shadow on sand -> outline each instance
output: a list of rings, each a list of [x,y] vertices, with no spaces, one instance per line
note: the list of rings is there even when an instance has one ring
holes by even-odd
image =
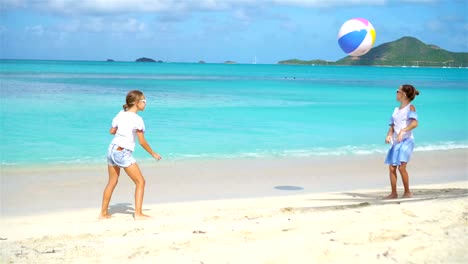
[[[386,192],[355,193],[351,192],[337,193],[340,197],[336,198],[322,199],[308,199],[311,201],[321,201],[336,202],[337,205],[325,206],[297,207],[293,207],[283,208],[282,211],[318,211],[341,210],[366,207],[367,206],[394,204],[398,204],[410,202],[417,202],[431,200],[454,199],[468,197],[468,188],[446,188],[444,189],[412,189],[413,197],[411,198],[403,198],[387,200],[382,198],[389,194]]]
[[[286,185],[282,186],[276,186],[273,188],[280,190],[291,191],[295,191],[302,190],[305,188],[298,186],[293,186]]]
[[[119,204],[110,205],[109,208],[109,213],[110,215],[117,214],[124,214],[133,215],[134,213],[134,208],[133,208],[131,203],[117,203]]]
[[[131,203],[118,203],[109,206],[109,213],[110,215],[117,214],[121,214],[134,215],[134,208]],[[150,211],[150,209],[143,209],[143,211]]]

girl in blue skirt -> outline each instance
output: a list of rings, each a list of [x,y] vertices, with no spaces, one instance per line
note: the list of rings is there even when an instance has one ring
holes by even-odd
[[[397,91],[397,99],[400,103],[400,106],[395,108],[389,123],[390,127],[385,141],[392,145],[388,152],[385,163],[389,165],[389,172],[391,187],[391,194],[384,198],[389,199],[394,199],[398,198],[397,187],[397,168],[401,175],[404,187],[404,191],[403,198],[408,198],[412,197],[409,187],[409,177],[406,168],[414,149],[414,138],[412,130],[418,126],[418,118],[415,107],[411,103],[416,96],[419,95],[419,91],[409,84],[406,84],[399,87]]]

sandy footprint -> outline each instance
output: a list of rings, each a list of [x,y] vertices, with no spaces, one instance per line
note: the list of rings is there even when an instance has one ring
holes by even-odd
[[[417,215],[412,212],[412,211],[404,209],[402,209],[402,213],[408,216],[413,217],[417,217]]]
[[[126,232],[123,234],[121,235],[123,236],[134,235],[138,233],[143,230],[145,229],[142,228],[135,228],[131,230]]]
[[[392,240],[394,241],[399,240],[408,236],[407,234],[402,233],[398,231],[388,230],[382,230],[382,231],[376,234],[374,233],[370,233],[369,236],[369,242],[383,242],[387,241]]]
[[[151,250],[145,247],[141,247],[137,249],[128,256],[128,259],[132,259],[140,257],[143,257],[149,255],[151,253],[153,254],[158,252],[158,250]]]

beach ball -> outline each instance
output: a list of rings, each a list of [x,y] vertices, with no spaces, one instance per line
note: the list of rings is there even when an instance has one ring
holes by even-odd
[[[369,21],[365,19],[361,18],[355,18],[347,21],[342,25],[338,33],[338,43],[342,50],[346,53],[351,56],[360,56],[366,54],[372,47],[375,41],[376,35],[375,29]]]

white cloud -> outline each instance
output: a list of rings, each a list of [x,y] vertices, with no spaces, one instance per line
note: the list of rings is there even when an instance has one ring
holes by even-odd
[[[86,32],[95,33],[99,33],[109,31],[113,33],[138,33],[145,32],[147,27],[145,23],[133,18],[123,19],[117,19],[113,20],[107,17],[87,17],[89,18],[77,19],[73,20],[67,23],[64,23],[56,27],[54,31],[68,33]]]
[[[43,26],[41,25],[34,25],[36,26],[26,27],[26,32],[27,32],[33,35],[38,36],[42,36],[44,34],[45,30]]]
[[[81,26],[81,24],[79,20],[74,20],[67,23],[60,24],[59,23],[58,28],[60,31],[74,33],[79,31]]]
[[[73,15],[80,14],[94,15],[99,14],[113,14],[118,13],[141,12],[157,12],[182,9],[186,6],[185,2],[170,0],[83,0],[79,1],[63,0],[45,0],[31,5],[37,8],[57,13]]]
[[[29,1],[23,0],[0,0],[0,6],[8,8],[14,8],[23,7],[40,9],[44,11],[70,15],[78,15],[82,14],[89,15],[98,15],[122,13],[154,13],[163,12],[174,13],[182,13],[198,11],[208,11],[231,10],[238,8],[267,7],[272,5],[281,6],[312,7],[325,7],[338,6],[361,5],[382,5],[390,0],[80,0],[76,1],[70,0],[33,0]],[[432,0],[405,0],[419,2]]]
[[[105,31],[106,27],[103,18],[98,17],[100,18],[92,17],[94,18],[90,18],[83,23],[83,29],[88,32],[92,32],[97,33]]]
[[[362,5],[381,5],[386,3],[386,0],[272,0],[272,2],[278,5],[292,6],[307,7],[327,7],[339,6]]]
[[[241,22],[244,26],[247,26],[251,24],[252,22],[252,14],[250,14],[247,10],[243,9],[238,9],[233,11],[233,17],[237,20]]]
[[[58,26],[58,30],[61,31],[65,32],[74,33],[82,31],[96,33],[103,32],[105,29],[105,23],[102,18],[94,17],[90,17],[92,18],[86,18],[82,20],[75,19],[67,23],[62,24]]]
[[[133,33],[144,32],[146,27],[145,23],[137,21],[136,19],[130,18],[132,19],[128,19],[125,21],[116,21],[112,22],[112,31],[115,33]]]

